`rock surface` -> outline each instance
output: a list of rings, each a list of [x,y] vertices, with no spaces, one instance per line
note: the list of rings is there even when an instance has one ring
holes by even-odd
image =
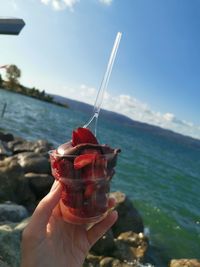
[[[24,177],[24,173],[21,167],[17,162],[17,161],[9,157],[1,161],[0,162],[0,182],[1,186],[0,193],[0,201],[9,201],[17,202],[17,197],[18,199],[17,193],[17,189],[20,183],[20,182]]]
[[[109,253],[110,252],[114,250],[115,246],[114,238],[113,233],[111,228],[102,238],[100,238],[98,242],[93,246],[91,250],[96,254],[99,255],[108,255]]]
[[[28,219],[17,224],[16,223],[8,222],[5,224],[0,225],[0,255],[3,260],[5,264],[9,264],[12,267],[19,267],[20,265],[20,251],[21,235],[23,230],[27,224],[28,223]]]
[[[118,236],[120,233],[128,231],[132,231],[136,233],[139,233],[144,231],[144,227],[142,219],[139,213],[130,200],[124,193],[120,192],[115,192],[110,194],[116,201],[116,208],[118,212],[119,216],[117,223],[113,227],[113,232],[115,236]]]
[[[54,179],[52,176],[46,173],[26,173],[25,176],[25,180],[27,180],[30,187],[32,191],[36,197],[37,199],[41,199],[45,193],[45,196],[48,192],[53,183]]]
[[[194,259],[175,259],[171,260],[169,267],[200,267],[200,260]]]
[[[31,172],[36,173],[50,173],[51,172],[48,158],[47,158],[39,153],[33,152],[22,152],[24,153],[20,153],[17,158],[18,160],[18,164],[21,166],[25,173]]]
[[[0,222],[6,221],[15,222],[19,222],[28,217],[28,212],[26,208],[20,205],[14,204],[16,203],[6,202],[8,203],[0,204]]]
[[[0,267],[11,267],[1,259],[0,260]]]
[[[40,199],[45,196],[50,189],[54,179],[51,175],[50,163],[49,162],[48,151],[53,148],[48,142],[44,140],[32,141],[27,141],[19,137],[14,137],[13,135],[0,133],[0,141],[6,149],[7,152],[3,151],[3,155],[0,145],[0,182],[1,186],[0,191],[0,202],[9,201],[14,202],[18,204],[25,205],[29,211],[33,211],[37,204]]]
[[[118,258],[119,259],[123,261],[134,262],[134,260],[138,260],[143,259],[143,258],[148,247],[148,241],[147,237],[145,237],[143,233],[140,233],[138,234],[131,231],[129,231],[127,232],[121,233],[115,240],[116,251],[115,254]]]

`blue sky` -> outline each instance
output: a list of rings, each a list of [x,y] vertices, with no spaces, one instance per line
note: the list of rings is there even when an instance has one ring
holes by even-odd
[[[93,104],[95,100],[97,90],[101,82],[112,46],[117,32],[122,31],[122,38],[113,70],[103,104],[104,108],[122,113],[134,119],[157,125],[188,135],[200,138],[200,0],[194,0],[59,0],[1,0],[0,7],[0,16],[9,16],[23,18],[26,24],[19,37],[0,35],[0,65],[9,64],[16,64],[22,71],[21,83],[30,87],[36,87],[47,92],[61,95]]]

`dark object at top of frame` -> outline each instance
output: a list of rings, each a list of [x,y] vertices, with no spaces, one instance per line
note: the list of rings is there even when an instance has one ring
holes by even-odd
[[[13,35],[18,35],[22,29],[25,25],[25,21],[24,23],[23,19],[15,18],[0,18],[0,34]]]

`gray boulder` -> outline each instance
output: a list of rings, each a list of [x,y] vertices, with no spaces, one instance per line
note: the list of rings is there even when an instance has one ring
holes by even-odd
[[[14,154],[21,153],[21,152],[25,152],[34,151],[34,144],[33,142],[22,140],[24,141],[19,141],[14,143],[13,141],[12,145],[12,149]]]
[[[0,267],[10,267],[8,264],[0,259]],[[1,255],[0,257],[1,259]]]
[[[33,191],[32,191],[30,187],[29,182],[27,179],[22,179],[24,180],[21,180],[20,184],[17,189],[17,193],[18,199],[17,203],[27,207],[25,208],[27,208],[29,212],[33,212],[38,202],[37,203],[37,198]]]
[[[8,203],[0,204],[0,220],[1,222],[6,221],[15,222],[19,222],[27,217],[28,217],[28,212],[26,208],[20,205],[14,204],[16,203],[6,202]]]
[[[0,140],[0,159],[4,159],[4,158],[12,155],[12,151],[8,149],[7,144],[4,142]]]
[[[13,267],[19,267],[20,265],[20,256],[21,236],[22,232],[28,223],[29,219],[26,219],[20,223],[16,224],[17,223],[8,223],[1,225],[0,226],[0,254],[4,262]]]
[[[13,152],[13,154],[16,154],[24,152],[31,152],[42,153],[46,153],[51,149],[51,145],[45,140],[29,141],[25,140],[21,138],[16,138],[12,141],[8,142],[8,146]]]
[[[111,229],[105,233],[97,242],[91,249],[91,251],[96,253],[98,255],[109,255],[110,252],[114,250],[115,245],[114,241],[114,237]]]
[[[14,140],[14,136],[13,135],[8,133],[9,134],[5,134],[1,132],[0,133],[0,140],[6,142],[13,141]]]
[[[28,180],[29,185],[32,191],[35,195],[37,199],[40,199],[44,197],[49,191],[53,183],[54,179],[51,175],[47,174],[30,173],[26,173],[25,175],[25,179]]]
[[[48,152],[48,151],[52,149],[52,145],[48,142],[45,140],[38,140],[35,142],[34,151],[37,153],[44,153],[44,154]]]
[[[0,161],[0,185],[1,183],[0,192],[0,201],[9,201],[17,202],[18,197],[16,193],[20,182],[24,177],[24,173],[22,167],[18,164],[16,160],[15,160],[11,157],[10,157]]]
[[[14,139],[7,142],[7,145],[10,150],[14,151],[14,147],[19,144],[21,144],[26,141],[22,138],[20,137],[15,137]]]
[[[21,166],[25,173],[31,172],[36,173],[51,173],[50,164],[48,158],[47,158],[39,153],[31,152],[25,152],[17,155],[18,162],[20,166]]]

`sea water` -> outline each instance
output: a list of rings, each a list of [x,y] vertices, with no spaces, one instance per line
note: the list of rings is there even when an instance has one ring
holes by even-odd
[[[98,125],[98,135],[101,143],[106,143],[114,147],[119,147],[122,151],[119,157],[115,175],[112,182],[112,190],[119,190],[125,192],[130,198],[135,206],[140,212],[144,222],[145,230],[148,234],[150,239],[150,249],[148,253],[148,260],[159,267],[166,266],[171,258],[200,258],[200,149],[194,146],[163,136],[128,125],[122,125],[114,121],[108,120],[104,117],[100,115],[100,119]],[[5,129],[6,131],[25,138],[29,140],[46,139],[55,146],[68,140],[71,138],[72,129],[82,125],[88,120],[89,115],[76,110],[68,109],[18,94],[0,90],[0,113],[4,103],[7,103],[6,111],[3,118],[0,118],[0,128]]]

